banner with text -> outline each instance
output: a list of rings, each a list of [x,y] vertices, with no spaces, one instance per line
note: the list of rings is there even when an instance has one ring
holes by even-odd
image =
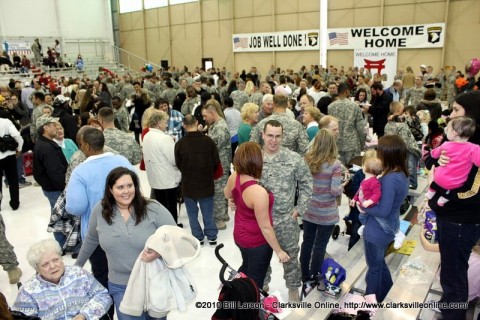
[[[440,48],[444,46],[444,41],[446,32],[445,27],[445,23],[438,23],[436,24],[408,25],[376,27],[342,28],[328,29],[327,33],[328,35],[327,49],[338,50],[366,48],[403,48],[407,49],[412,48]]]
[[[397,69],[397,48],[374,48],[370,49],[354,49],[354,67],[369,69],[372,74],[378,73],[384,76],[384,81],[381,82],[386,86],[390,86],[393,82]]]
[[[300,30],[298,31],[291,31],[264,33],[242,34],[236,34],[232,35],[232,40],[233,52],[251,52],[274,51],[289,51],[312,50],[319,50],[319,30]]]
[[[7,51],[8,55],[12,55],[14,52],[21,56],[22,55],[27,55],[31,54],[31,45],[29,41],[19,40],[5,40],[3,41],[2,42],[2,49],[6,51]]]

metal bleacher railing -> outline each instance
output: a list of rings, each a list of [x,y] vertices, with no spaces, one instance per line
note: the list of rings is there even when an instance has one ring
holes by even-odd
[[[133,75],[141,74],[143,67],[147,64],[152,65],[154,71],[162,67],[140,56],[134,54],[128,51],[113,45],[108,39],[63,39],[62,55],[63,61],[72,67],[56,68],[50,68],[42,65],[40,68],[34,68],[27,74],[22,74],[17,70],[13,69],[9,72],[0,73],[0,83],[4,83],[8,82],[10,78],[24,80],[32,77],[35,73],[46,72],[54,76],[76,77],[81,76],[82,73],[94,78],[98,73],[99,67],[106,68],[118,74],[124,74],[129,73]],[[73,67],[79,53],[84,61],[84,68],[81,74]],[[27,54],[27,57],[33,61],[33,54]],[[44,55],[47,49],[44,45]]]

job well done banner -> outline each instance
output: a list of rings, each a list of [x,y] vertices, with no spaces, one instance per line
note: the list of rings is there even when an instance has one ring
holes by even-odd
[[[328,29],[327,49],[336,50],[341,50],[367,48],[396,48],[400,49],[419,48],[440,48],[444,46],[445,32],[445,23],[438,23],[434,24],[408,25],[375,27],[343,28]]]
[[[242,34],[236,34],[232,35],[232,42],[233,52],[252,52],[275,51],[289,51],[312,50],[319,50],[319,30],[300,30],[298,31],[291,31],[264,33]]]

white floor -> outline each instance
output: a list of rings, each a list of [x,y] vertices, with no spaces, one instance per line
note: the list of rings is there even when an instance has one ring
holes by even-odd
[[[29,186],[20,190],[20,208],[16,211],[12,211],[8,204],[10,198],[8,190],[3,184],[3,198],[1,212],[6,225],[6,233],[10,243],[14,246],[23,275],[20,281],[24,282],[34,275],[34,271],[28,264],[26,260],[26,252],[35,241],[54,236],[46,231],[50,215],[49,204],[40,187]],[[221,265],[214,255],[214,247],[205,244],[199,257],[188,265],[188,269],[196,279],[198,294],[196,301],[205,302],[218,302],[219,284],[219,273]],[[233,217],[231,213],[230,220],[227,224],[227,229],[219,232],[218,243],[222,243],[226,246],[221,251],[222,257],[234,268],[239,268],[241,261],[239,251],[233,241]],[[283,301],[288,301],[287,291],[283,277],[283,269],[274,256],[271,263],[273,271],[270,286],[270,292],[278,291]],[[205,319],[210,318],[215,309],[198,309],[193,302],[188,305],[188,311],[181,313],[175,310],[168,315],[168,320],[185,319]],[[337,260],[346,253],[349,236],[341,236],[336,240],[330,240],[326,251]],[[18,292],[17,285],[9,285],[7,273],[0,271],[0,290],[7,298],[9,304],[13,303]],[[140,172],[143,193],[149,196],[150,188],[144,172]],[[178,222],[183,223],[185,228],[190,228],[183,204]],[[344,196],[340,210],[341,217],[348,212],[346,197]],[[67,255],[64,259],[66,264],[73,264],[73,259]],[[340,225],[343,230],[345,225],[341,219]],[[84,266],[89,271],[89,265]]]

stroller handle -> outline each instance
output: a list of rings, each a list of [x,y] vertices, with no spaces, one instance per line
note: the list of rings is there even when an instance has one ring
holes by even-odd
[[[218,245],[217,245],[215,249],[215,255],[220,262],[221,262],[222,266],[219,274],[219,278],[222,284],[227,286],[231,288],[231,284],[227,281],[225,280],[224,275],[225,272],[228,266],[228,264],[219,253],[220,249],[224,247],[224,244],[222,243]]]
[[[228,264],[219,253],[220,249],[224,247],[224,245],[225,244],[221,243],[220,244],[216,246],[215,251],[215,255],[217,258],[222,264],[223,265],[228,265]]]

